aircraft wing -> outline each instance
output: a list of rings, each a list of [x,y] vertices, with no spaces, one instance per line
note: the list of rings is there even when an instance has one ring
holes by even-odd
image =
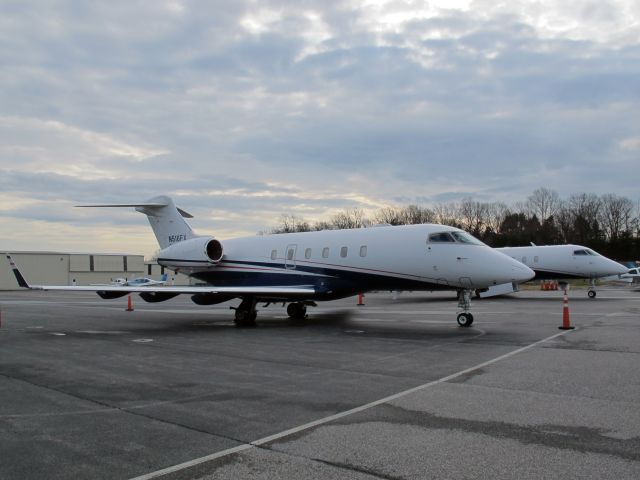
[[[46,285],[29,285],[10,255],[6,255],[12,270],[20,287],[34,290],[51,291],[82,291],[105,292],[124,295],[128,293],[136,293],[141,292],[171,294],[221,294],[235,296],[281,297],[304,296],[316,293],[316,289],[311,285],[279,286],[235,286],[231,287],[221,286],[187,286],[145,285],[137,286],[115,285],[64,286]]]
[[[284,296],[307,295],[316,293],[315,287],[309,285],[291,286],[235,286],[231,287],[219,286],[164,286],[160,285],[156,286],[101,286],[97,285],[85,286],[64,286],[42,285],[28,285],[25,287],[33,290],[52,291],[81,291],[135,293],[142,292],[149,292],[183,294],[222,294],[238,296],[251,295],[273,297]]]

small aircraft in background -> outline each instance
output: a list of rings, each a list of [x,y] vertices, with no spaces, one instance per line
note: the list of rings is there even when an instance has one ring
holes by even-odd
[[[533,245],[529,246],[496,248],[496,250],[507,255],[532,269],[535,273],[533,280],[555,280],[584,279],[590,280],[590,284],[587,295],[591,298],[596,298],[595,280],[601,278],[613,275],[617,276],[626,273],[628,268],[619,263],[601,255],[589,248],[583,246],[571,244],[567,245],[543,246]],[[499,286],[495,286],[480,294],[481,297],[492,296],[492,290],[500,294],[510,292],[500,291]]]
[[[118,278],[111,282],[111,285],[118,286],[155,286],[167,284],[168,276],[166,273],[161,276],[160,280],[154,280],[148,277],[141,277],[128,280],[124,278]]]
[[[165,268],[191,276],[207,284],[203,286],[129,285],[97,286],[33,286],[28,284],[8,254],[7,256],[20,287],[42,290],[93,291],[105,299],[118,298],[136,291],[147,302],[161,302],[182,294],[190,294],[193,302],[199,305],[212,305],[238,298],[242,300],[235,310],[236,326],[255,326],[257,302],[287,304],[287,314],[294,319],[305,319],[307,306],[315,306],[315,301],[326,301],[348,297],[372,290],[424,290],[456,290],[459,294],[457,321],[462,328],[473,324],[473,316],[470,312],[470,297],[473,290],[510,282],[523,282],[533,277],[535,272],[523,264],[489,247],[462,230],[449,226],[430,224],[306,232],[245,237],[221,241],[214,237],[196,235],[184,218],[193,218],[189,214],[178,208],[169,196],[158,196],[140,204],[81,205],[85,207],[131,207],[146,215],[161,248],[156,261]]]
[[[612,275],[604,278],[604,280],[626,283],[627,284],[636,284],[640,283],[640,267],[633,267],[628,269],[625,273],[623,273],[616,275]]]

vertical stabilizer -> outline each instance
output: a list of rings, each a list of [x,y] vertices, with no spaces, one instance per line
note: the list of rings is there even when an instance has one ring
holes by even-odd
[[[192,238],[196,236],[191,228],[183,216],[192,217],[190,215],[176,207],[172,199],[167,196],[158,196],[146,201],[147,205],[140,205],[135,207],[135,210],[146,215],[157,239],[160,246],[163,249],[175,243]]]

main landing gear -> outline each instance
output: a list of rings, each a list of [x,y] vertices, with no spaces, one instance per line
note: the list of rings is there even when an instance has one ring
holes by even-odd
[[[457,318],[457,322],[460,327],[468,327],[472,325],[473,321],[473,316],[470,312],[471,300],[471,290],[464,289],[458,291],[458,309],[461,309],[463,311],[458,313]]]
[[[305,304],[301,302],[290,303],[287,307],[287,313],[289,317],[295,320],[304,320],[307,316],[307,309]]]
[[[238,307],[229,307],[235,310],[235,315],[234,322],[237,327],[255,327],[256,325],[257,312],[256,308],[257,298],[244,297]],[[307,305],[316,306],[315,302],[292,302],[287,305],[287,313],[290,318],[296,320],[303,320],[307,318]],[[266,307],[272,302],[267,302]]]
[[[235,317],[234,322],[237,327],[253,327],[256,325],[257,311],[255,307],[256,305],[256,299],[249,297],[244,297],[238,307],[229,307],[235,310]]]

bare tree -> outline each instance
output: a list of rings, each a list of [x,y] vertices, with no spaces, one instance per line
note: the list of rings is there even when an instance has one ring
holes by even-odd
[[[561,202],[557,192],[543,187],[535,190],[527,199],[526,203],[526,207],[530,216],[536,215],[541,224],[550,217],[555,215],[561,206]]]
[[[601,202],[598,196],[592,193],[582,193],[580,194],[574,194],[569,197],[567,204],[573,217],[573,238],[580,243],[583,244],[595,239],[601,234],[597,220],[601,206]]]
[[[322,220],[314,223],[312,227],[312,230],[317,231],[326,230],[330,230],[334,229],[334,227],[331,223],[327,221]]]
[[[606,194],[601,197],[601,207],[599,211],[599,220],[607,238],[611,241],[616,241],[626,232],[630,233],[633,228],[633,216],[634,205],[632,201],[625,197],[620,197],[613,194]]]
[[[482,234],[489,216],[489,211],[488,204],[472,200],[471,198],[464,198],[459,207],[460,219],[464,229],[477,236]]]
[[[558,210],[555,215],[556,223],[560,236],[560,238],[563,243],[567,243],[571,242],[574,220],[574,216],[571,210],[567,204],[563,202]]]
[[[272,229],[271,229],[270,233],[275,234],[284,233],[303,232],[310,231],[311,229],[308,223],[302,218],[292,214],[283,214],[280,218],[280,222],[278,226]]]
[[[457,205],[455,203],[451,203],[445,204],[441,203],[436,205],[433,210],[435,217],[435,222],[440,224],[447,225],[456,226],[460,224]]]
[[[349,229],[358,228],[362,227],[365,223],[365,218],[364,211],[357,208],[347,209],[333,216],[330,223],[337,229]]]
[[[378,211],[374,217],[374,222],[380,224],[398,225],[402,225],[404,221],[403,216],[402,209],[395,207],[385,207]]]
[[[417,224],[430,223],[434,222],[435,218],[435,213],[431,210],[427,208],[420,207],[416,205],[409,205],[401,211],[401,216],[403,223],[407,225],[412,224]]]
[[[509,209],[505,203],[499,202],[496,202],[488,204],[487,209],[487,221],[486,225],[488,229],[495,233],[500,233],[500,228],[505,218],[509,213]]]

